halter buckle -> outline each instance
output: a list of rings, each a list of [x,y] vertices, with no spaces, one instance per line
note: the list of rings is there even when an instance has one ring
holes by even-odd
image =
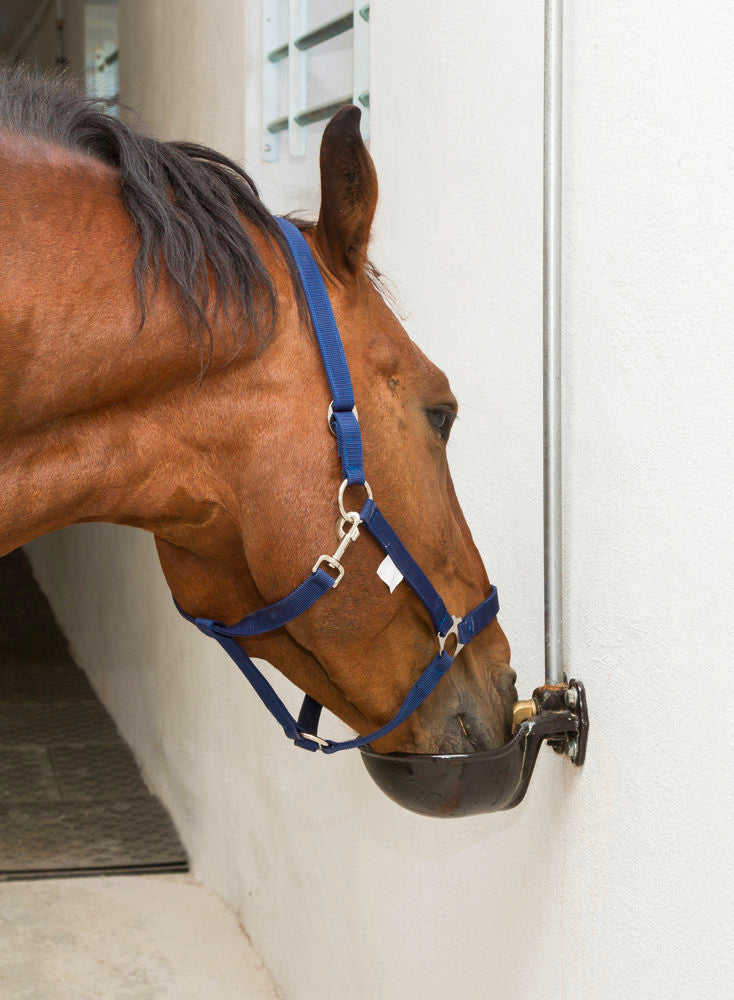
[[[440,654],[444,652],[446,643],[450,636],[454,636],[456,643],[453,653],[449,653],[452,660],[455,659],[459,652],[463,649],[466,644],[459,641],[458,628],[464,618],[452,614],[452,624],[445,634],[437,633],[438,644]]]

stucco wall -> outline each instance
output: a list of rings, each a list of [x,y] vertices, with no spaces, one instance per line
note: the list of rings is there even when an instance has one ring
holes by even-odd
[[[356,755],[318,759],[290,748],[223,655],[175,615],[147,537],[133,531],[86,525],[33,544],[33,563],[75,648],[179,826],[197,873],[235,908],[287,1000],[333,1000],[510,997],[514,1000],[726,997],[732,986],[731,786],[726,708],[731,702],[731,534],[734,492],[731,263],[734,10],[724,4],[603,2],[567,5],[564,251],[566,662],[589,688],[593,727],[587,764],[581,773],[546,750],[525,803],[512,813],[452,822],[429,821],[400,811],[374,790]],[[372,3],[372,148],[382,185],[373,256],[397,286],[409,332],[449,373],[463,409],[450,451],[460,496],[502,600],[502,617],[524,694],[542,677],[541,394],[541,199],[542,3]],[[198,138],[246,158],[273,208],[316,208],[315,166],[259,161],[258,2],[246,0],[247,36],[239,2],[126,0],[121,6],[122,91],[159,135]]]

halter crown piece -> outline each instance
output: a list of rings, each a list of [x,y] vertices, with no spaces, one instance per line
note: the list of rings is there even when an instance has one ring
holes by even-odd
[[[307,243],[300,231],[288,219],[277,220],[286,238],[298,270],[333,400],[328,411],[329,425],[335,435],[344,478],[338,493],[338,506],[342,519],[340,531],[341,541],[333,555],[320,555],[310,575],[285,598],[247,615],[232,627],[211,619],[190,616],[175,602],[180,614],[207,635],[217,640],[239,667],[265,705],[297,747],[328,754],[365,745],[383,737],[405,721],[431,693],[462,647],[496,618],[499,608],[496,588],[463,619],[449,613],[444,602],[377,507],[365,477],[361,436],[348,364],[324,282]],[[427,610],[437,634],[438,651],[407,694],[396,715],[381,728],[369,734],[338,742],[317,736],[322,705],[306,694],[297,720],[293,717],[261,672],[235,640],[276,630],[296,618],[338,585],[346,572],[340,560],[349,546],[356,540],[363,524],[385,551]],[[362,485],[368,495],[360,512],[344,510],[344,494],[347,486]],[[456,644],[451,655],[445,648],[448,637],[453,636]]]

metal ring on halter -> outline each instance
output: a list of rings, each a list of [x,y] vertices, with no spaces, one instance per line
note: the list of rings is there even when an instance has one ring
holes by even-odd
[[[333,400],[329,405],[327,415],[327,421],[330,432],[335,435],[336,433],[332,425],[333,412]],[[352,408],[352,412],[357,420],[359,420],[358,413],[356,405]]]
[[[451,626],[444,635],[437,633],[439,652],[443,654],[448,638],[453,635],[456,641],[455,647],[452,653],[448,653],[452,660],[456,658],[461,649],[463,649],[465,644],[459,641],[458,628],[463,619],[462,618],[452,614],[452,618],[453,622]]]
[[[336,588],[344,576],[345,572],[344,568],[338,559],[330,555],[322,554],[312,568],[312,573],[314,573],[324,564],[328,565],[334,571],[338,574],[333,580],[333,588]]]
[[[338,505],[341,516],[344,521],[351,520],[350,514],[356,513],[354,511],[348,512],[344,506],[344,497],[345,491],[349,484],[348,480],[344,479],[340,486],[338,496]],[[361,484],[353,484],[355,487],[361,485],[366,490],[367,496],[370,500],[373,497],[371,489],[368,482],[366,481]]]
[[[320,750],[326,747],[330,746],[330,741],[319,736],[318,735],[306,732],[300,732],[298,737],[299,739],[308,740],[315,742]]]

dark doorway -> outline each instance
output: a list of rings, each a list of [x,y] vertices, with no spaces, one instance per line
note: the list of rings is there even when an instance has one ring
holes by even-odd
[[[73,661],[47,601],[34,580],[25,554],[20,549],[0,559],[0,879],[115,873],[187,871],[186,856],[167,812],[145,785],[132,755],[81,669]]]

